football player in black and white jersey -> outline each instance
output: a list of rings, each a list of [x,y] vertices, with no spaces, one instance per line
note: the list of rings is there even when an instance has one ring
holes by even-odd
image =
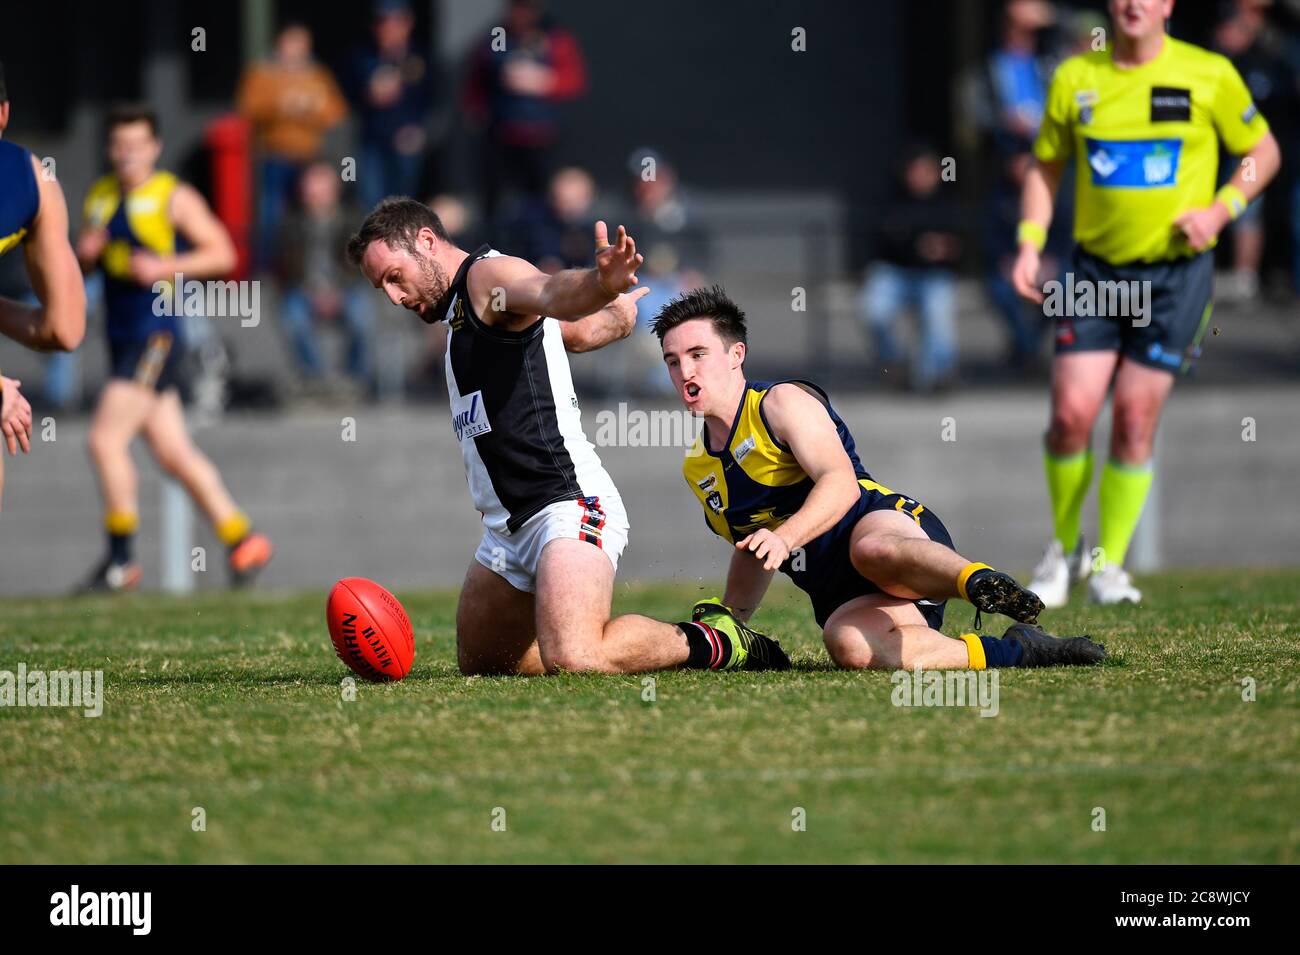
[[[748,628],[724,607],[710,606],[696,613],[695,619],[673,625],[636,614],[610,618],[614,575],[629,530],[620,494],[584,434],[566,352],[594,350],[626,337],[635,325],[636,302],[647,290],[633,290],[642,257],[621,225],[611,244],[604,222],[595,224],[596,267],[545,274],[528,262],[484,246],[470,253],[452,243],[436,214],[415,199],[390,197],[375,207],[349,242],[347,254],[374,286],[428,323],[448,321],[446,370],[453,430],[460,445],[471,495],[483,519],[484,533],[462,587],[457,614],[458,663],[465,674],[538,674],[562,670],[627,673],[683,667],[707,669],[785,669],[790,661],[775,641]]]

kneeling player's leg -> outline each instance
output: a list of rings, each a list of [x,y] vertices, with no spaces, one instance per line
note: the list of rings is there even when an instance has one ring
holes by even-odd
[[[855,598],[842,605],[829,618],[823,631],[824,641],[831,659],[837,666],[848,669],[910,669],[918,666],[930,669],[961,669],[969,666],[970,660],[967,642],[947,636],[931,628],[915,602],[883,594],[871,594]]]
[[[673,668],[687,663],[689,651],[686,635],[680,627],[639,615],[626,615],[610,620],[614,567],[605,552],[588,542],[569,538],[554,538],[544,545],[537,570],[536,630],[541,659],[548,673],[559,670],[631,673]]]
[[[505,579],[478,561],[472,560],[459,597],[456,622],[458,668],[466,675],[541,675],[544,671],[536,639],[534,595],[517,589]]]

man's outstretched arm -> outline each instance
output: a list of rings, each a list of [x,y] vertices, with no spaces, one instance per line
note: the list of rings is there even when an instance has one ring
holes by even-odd
[[[29,348],[40,351],[71,351],[79,345],[85,334],[86,302],[81,270],[68,238],[68,214],[65,199],[57,181],[46,177],[33,156],[33,164],[40,195],[40,208],[23,247],[29,279],[40,304],[35,307],[0,297],[0,332]]]
[[[635,242],[620,225],[614,244],[609,243],[604,221],[595,223],[596,267],[589,269],[571,269],[548,275],[523,259],[505,256],[481,259],[469,274],[470,291],[477,311],[489,325],[523,316],[547,316],[565,322],[581,320],[605,308],[621,293],[628,291],[637,284],[636,270],[644,260],[636,251]]]

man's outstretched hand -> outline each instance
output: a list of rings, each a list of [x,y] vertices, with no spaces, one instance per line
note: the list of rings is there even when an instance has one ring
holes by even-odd
[[[606,223],[602,220],[595,223],[596,267],[600,284],[611,298],[630,289],[637,284],[636,270],[644,261],[644,257],[636,252],[635,242],[621,224],[618,228],[614,243],[610,244]]]

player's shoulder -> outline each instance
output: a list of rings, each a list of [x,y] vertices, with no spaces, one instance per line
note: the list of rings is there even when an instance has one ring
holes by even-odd
[[[751,382],[750,387],[759,397],[759,401],[765,409],[775,407],[779,409],[806,408],[815,403],[824,407],[828,404],[828,396],[820,386],[807,379],[784,379],[767,382]]]
[[[1110,65],[1110,52],[1107,48],[1100,50],[1090,50],[1070,56],[1059,63],[1053,74],[1053,81],[1070,86],[1078,86],[1090,81],[1101,71]]]
[[[1218,73],[1236,71],[1229,58],[1223,54],[1173,37],[1167,37],[1166,41],[1170,46],[1169,53],[1171,63],[1176,64],[1180,67],[1192,66]]]
[[[119,192],[119,182],[112,173],[100,176],[93,181],[87,191],[87,202],[115,195]]]

